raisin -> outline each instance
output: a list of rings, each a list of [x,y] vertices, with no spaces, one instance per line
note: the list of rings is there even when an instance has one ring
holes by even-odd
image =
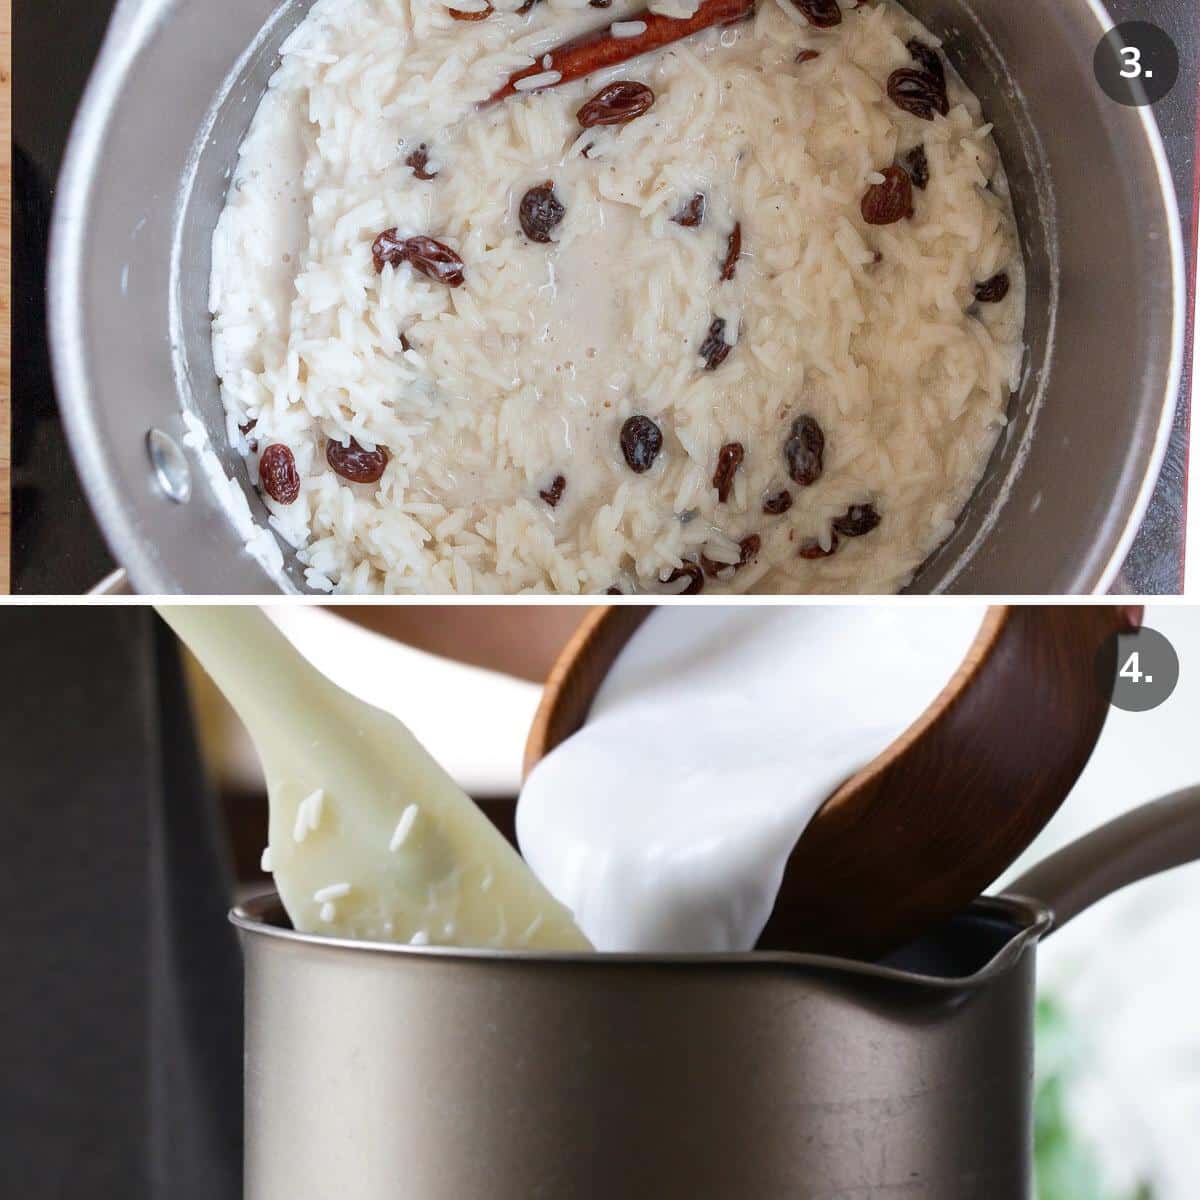
[[[726,503],[732,490],[734,477],[744,458],[744,446],[735,442],[724,445],[719,452],[717,465],[711,485],[717,489],[719,502]]]
[[[750,534],[739,543],[741,555],[738,566],[743,566],[749,563],[759,552],[761,548],[761,537],[756,534]]]
[[[404,240],[398,237],[398,230],[393,228],[385,231],[378,236],[372,246],[373,259],[376,270],[381,273],[385,265],[398,266],[405,261],[404,252]]]
[[[469,21],[473,22],[483,20],[490,16],[494,10],[491,4],[487,3],[484,9],[480,11],[474,11],[468,12],[451,8],[448,10],[449,14],[453,19],[461,21]]]
[[[612,596],[620,596],[624,595],[623,591],[618,587],[614,586],[610,586],[607,590],[605,594]]]
[[[406,335],[402,332],[399,338],[402,351],[407,352],[411,350],[412,346]]]
[[[557,506],[564,493],[566,485],[566,478],[559,474],[552,482],[549,488],[539,492],[540,498],[552,508]]]
[[[670,219],[681,226],[690,228],[700,226],[704,220],[706,205],[706,197],[701,193],[697,193]]]
[[[603,88],[577,111],[577,118],[583,129],[601,125],[618,125],[627,123],[644,114],[655,102],[655,94],[647,85],[635,81],[624,80],[612,83]]]
[[[906,154],[904,162],[913,185],[920,190],[925,190],[929,180],[929,170],[926,152],[923,144],[918,144]]]
[[[718,318],[713,320],[699,351],[700,356],[705,360],[705,371],[711,371],[717,369],[723,362],[733,347],[724,338],[726,323],[724,319]]]
[[[700,560],[701,565],[708,576],[721,578],[722,573],[732,573],[749,563],[759,552],[761,548],[761,537],[756,534],[750,534],[739,543],[740,558],[736,563],[715,562],[702,554]]]
[[[674,583],[686,577],[689,581],[688,585],[678,595],[696,595],[703,589],[705,580],[703,568],[696,563],[685,563],[682,567],[674,570],[663,582],[667,584]]]
[[[812,49],[802,49],[797,55],[794,61],[798,64],[802,64],[814,60],[820,56],[820,52]]]
[[[280,444],[272,444],[264,450],[259,463],[259,476],[263,490],[278,503],[285,505],[293,503],[299,496],[301,488],[300,476],[297,470],[293,453],[287,446]]]
[[[740,221],[734,227],[729,237],[727,252],[720,277],[722,282],[732,280],[735,276],[737,264],[741,254],[742,242]]]
[[[887,225],[913,215],[912,181],[903,167],[893,165],[883,169],[884,182],[871,185],[864,194],[860,207],[862,217],[865,222],[872,225]]]
[[[416,270],[427,277],[450,287],[459,287],[465,282],[465,266],[460,257],[448,247],[427,236],[416,236],[401,240],[396,229],[390,229],[380,234],[372,246],[376,270],[382,272],[384,265],[397,267],[407,261]]]
[[[452,249],[424,235],[408,238],[405,244],[405,256],[414,269],[432,280],[454,287],[460,286],[465,280],[463,261]]]
[[[935,112],[945,116],[948,112],[948,99],[944,85],[940,86],[936,80],[924,71],[907,68],[902,68],[892,72],[887,81],[887,93],[894,103],[903,110],[918,118],[931,121]]]
[[[809,23],[819,28],[831,28],[841,23],[842,19],[841,10],[836,0],[792,0],[793,4],[805,17]]]
[[[628,418],[622,427],[620,434],[620,443],[627,465],[636,473],[644,473],[651,468],[662,447],[663,439],[661,429],[654,421],[642,414]]]
[[[765,497],[762,504],[762,511],[769,515],[780,515],[787,512],[793,506],[793,498],[790,491],[785,489]]]
[[[555,195],[553,181],[549,180],[528,190],[522,198],[519,208],[519,220],[523,231],[531,241],[544,244],[551,242],[551,232],[563,219],[566,209]]]
[[[784,456],[788,466],[789,477],[800,486],[812,486],[823,474],[823,454],[825,447],[825,437],[819,424],[812,416],[804,415],[794,421],[790,435],[784,447]]]
[[[255,429],[257,425],[257,418],[252,418],[244,424],[240,424],[238,427],[243,436],[247,435]]]
[[[832,533],[830,545],[828,549],[823,548],[819,539],[814,538],[806,539],[802,544],[798,552],[798,556],[803,559],[812,560],[831,556],[838,550],[839,540],[837,533]]]
[[[859,537],[871,532],[880,524],[882,518],[871,502],[850,506],[846,513],[832,521],[833,530],[846,537]]]
[[[996,303],[1004,299],[1010,289],[1010,280],[1006,272],[1000,272],[985,281],[976,284],[974,289],[975,299],[980,302],[989,303]]]
[[[384,473],[389,460],[389,454],[383,446],[368,452],[352,437],[348,446],[332,439],[327,443],[326,458],[331,468],[340,476],[354,483],[368,484],[377,483]]]
[[[605,9],[611,7],[612,0],[589,0],[589,6],[598,9]]]
[[[946,78],[943,63],[935,48],[928,46],[914,38],[906,42],[906,47],[919,68],[935,82],[944,92],[946,87]]]
[[[427,145],[423,142],[405,158],[405,164],[411,168],[416,178],[423,181],[428,181],[437,177],[438,172],[430,172],[426,170],[429,159]]]

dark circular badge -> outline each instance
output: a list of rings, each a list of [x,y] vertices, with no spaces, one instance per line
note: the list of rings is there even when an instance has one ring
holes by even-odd
[[[1125,106],[1141,106],[1155,103],[1169,92],[1176,82],[1179,72],[1178,50],[1169,36],[1160,28],[1145,21],[1128,21],[1115,26],[1098,44],[1093,59],[1094,74],[1101,88],[1109,98]]]
[[[1105,642],[1097,658],[1097,678],[1103,692],[1113,706],[1125,711],[1142,712],[1155,708],[1167,700],[1177,686],[1180,670],[1179,659],[1172,645],[1165,636],[1153,629],[1143,628],[1111,635]]]

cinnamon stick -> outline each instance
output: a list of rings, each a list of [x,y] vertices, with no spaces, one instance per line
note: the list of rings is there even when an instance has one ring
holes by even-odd
[[[644,21],[646,28],[641,34],[630,37],[614,37],[608,26],[568,41],[549,51],[551,66],[542,67],[542,58],[529,67],[513,74],[503,86],[480,104],[479,108],[486,108],[517,93],[516,82],[551,70],[560,74],[560,79],[550,86],[571,82],[597,71],[619,65],[704,30],[738,21],[752,13],[755,0],[702,0],[697,12],[689,18],[673,18],[643,10],[626,17],[626,22]]]

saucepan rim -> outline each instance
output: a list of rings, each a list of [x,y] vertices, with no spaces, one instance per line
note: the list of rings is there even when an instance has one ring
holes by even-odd
[[[343,955],[392,955],[414,960],[516,964],[547,967],[628,968],[649,970],[702,968],[725,971],[775,969],[802,970],[925,987],[950,993],[980,989],[1009,971],[1055,925],[1052,909],[1037,900],[1015,895],[980,896],[967,911],[1011,922],[1015,931],[988,961],[976,971],[962,976],[929,975],[883,964],[829,955],[776,950],[715,953],[654,953],[521,950],[394,943],[352,939],[301,932],[281,923],[285,911],[277,892],[271,890],[244,900],[231,909],[227,917],[243,936],[270,939]]]
[[[410,945],[341,938],[299,932],[283,924],[284,906],[274,889],[243,901],[228,916],[243,935],[356,956],[380,954],[398,955],[431,961],[475,961],[602,969],[613,967],[652,969],[718,968],[724,970],[787,969],[920,986],[951,993],[981,988],[1011,970],[1038,941],[1094,904],[1135,883],[1175,868],[1200,862],[1200,783],[1140,804],[1063,847],[1017,878],[1004,894],[980,896],[959,913],[1007,923],[1013,931],[988,960],[974,972],[959,976],[931,975],[886,964],[827,955],[773,950],[732,953],[660,953],[564,952]]]

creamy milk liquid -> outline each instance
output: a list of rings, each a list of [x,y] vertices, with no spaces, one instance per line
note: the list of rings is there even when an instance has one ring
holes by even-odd
[[[534,768],[521,795],[517,824],[522,853],[544,884],[566,906],[598,951],[716,952],[752,950],[770,915],[789,853],[824,799],[907,728],[950,680],[979,630],[986,608],[806,607],[781,608],[671,607],[652,614],[622,653],[602,687],[585,727]]]

